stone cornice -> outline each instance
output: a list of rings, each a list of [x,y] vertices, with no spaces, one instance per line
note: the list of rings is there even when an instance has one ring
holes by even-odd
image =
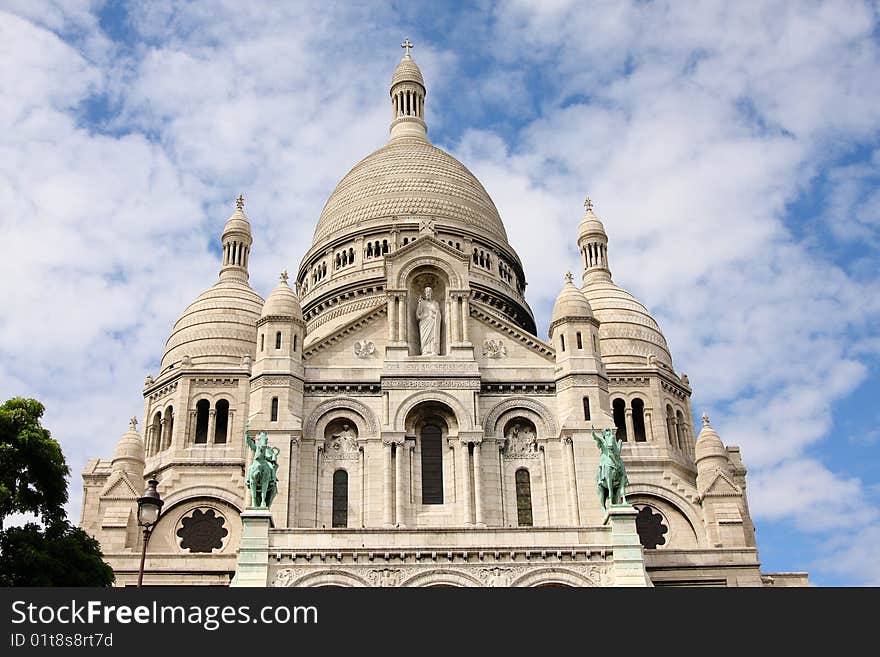
[[[308,346],[303,352],[303,361],[307,360],[320,351],[328,348],[346,336],[372,323],[382,316],[387,314],[387,306],[384,302],[378,305],[368,309],[360,315],[356,317],[324,338]]]
[[[470,303],[470,315],[475,318],[507,335],[536,353],[550,360],[555,360],[555,351],[552,347],[535,336],[528,333],[508,320],[488,310],[480,304]]]

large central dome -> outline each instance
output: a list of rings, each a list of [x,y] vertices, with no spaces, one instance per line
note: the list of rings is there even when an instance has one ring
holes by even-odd
[[[360,161],[342,178],[326,202],[316,226],[313,243],[302,260],[297,276],[297,287],[306,325],[306,342],[311,345],[357,317],[387,303],[385,260],[426,234],[457,252],[457,258],[467,260],[471,301],[491,309],[528,332],[535,332],[534,317],[524,298],[526,283],[521,261],[509,242],[498,210],[484,187],[461,162],[429,141],[425,119],[426,83],[408,51],[395,69],[390,90],[391,117],[389,142]]]
[[[419,216],[431,216],[440,224],[454,225],[507,242],[507,235],[495,205],[477,178],[457,159],[423,139],[403,137],[396,139],[364,158],[343,178],[325,204],[314,234],[315,245],[376,224],[385,224],[391,216],[395,223],[411,221],[417,224]]]

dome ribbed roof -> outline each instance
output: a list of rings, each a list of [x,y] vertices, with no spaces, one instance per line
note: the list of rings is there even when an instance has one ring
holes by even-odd
[[[418,225],[418,216],[430,215],[440,224],[462,225],[473,231],[507,241],[507,235],[496,207],[481,183],[460,161],[423,139],[396,138],[359,162],[340,182],[327,201],[318,222],[314,236],[315,243],[358,231],[372,223],[406,222]]]
[[[257,336],[256,323],[260,317],[264,301],[247,283],[237,280],[222,280],[198,297],[184,312],[175,324],[167,341],[161,364],[160,375],[169,366],[181,360],[184,355],[189,356],[195,366],[202,363],[223,364],[239,364],[243,355],[255,356]]]
[[[704,413],[703,418],[703,427],[698,436],[696,441],[695,452],[695,462],[699,462],[707,458],[715,457],[727,460],[728,456],[727,452],[719,435],[710,425],[708,416]]]
[[[668,346],[659,326],[645,307],[630,294],[608,279],[591,282],[581,290],[589,301],[595,317],[600,321],[599,335],[601,356],[606,364],[630,364],[645,365],[650,354],[660,362],[672,368],[672,360]]]
[[[393,75],[391,85],[392,89],[397,84],[403,82],[415,82],[425,87],[424,79],[418,66],[410,55],[405,55],[396,68]]]
[[[142,438],[136,430],[133,421],[127,432],[122,435],[115,448],[112,463],[116,464],[121,461],[128,460],[144,464],[144,446]]]
[[[300,303],[298,298],[287,282],[286,277],[283,277],[276,288],[271,292],[267,298],[262,310],[262,317],[278,316],[291,317],[302,319],[302,312]]]
[[[568,274],[564,285],[554,305],[550,327],[551,332],[555,324],[565,318],[586,318],[593,317],[591,305],[585,296],[578,288],[573,285],[570,274]]]

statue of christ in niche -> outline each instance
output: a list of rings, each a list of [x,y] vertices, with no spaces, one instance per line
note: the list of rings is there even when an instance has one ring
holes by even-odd
[[[433,299],[432,287],[424,287],[424,296],[419,298],[416,316],[419,324],[421,355],[435,355],[439,353],[440,345],[440,333],[441,313],[439,303]]]

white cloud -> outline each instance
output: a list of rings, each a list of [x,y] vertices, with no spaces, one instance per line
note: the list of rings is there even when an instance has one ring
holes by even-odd
[[[786,499],[817,497],[801,485],[807,475],[844,495],[859,483],[831,471],[810,454],[831,430],[833,405],[866,379],[877,355],[880,284],[876,270],[877,218],[876,163],[838,165],[845,149],[875,136],[880,125],[880,85],[875,11],[861,2],[765,5],[559,2],[505,2],[491,11],[479,76],[470,85],[464,50],[409,34],[429,86],[428,117],[433,129],[476,121],[450,149],[476,173],[494,199],[523,262],[541,337],[565,270],[580,268],[574,238],[587,191],[608,228],[614,278],[652,308],[669,341],[677,368],[690,374],[697,410],[708,407],[725,442],[741,444],[751,475],[750,501],[758,519],[787,519]],[[9,312],[0,317],[0,393],[35,395],[48,404],[46,420],[71,460],[74,517],[78,517],[79,472],[87,456],[108,455],[130,416],[140,414],[143,375],[154,369],[171,326],[183,308],[216,278],[218,234],[237,194],[243,191],[256,236],[250,273],[256,290],[267,292],[281,268],[296,269],[327,195],[349,167],[386,140],[387,86],[397,53],[376,46],[400,40],[399,15],[386,7],[295,7],[279,3],[146,3],[133,6],[128,27],[141,41],[122,47],[103,34],[91,4],[13,3],[0,16],[0,68],[6,87],[0,98],[0,203],[0,243],[16,245],[0,262]],[[827,223],[837,239],[861,241],[870,251],[861,262],[838,265],[821,239],[786,220],[787,207],[830,167]],[[82,120],[83,102],[103,96],[117,112],[99,131]],[[815,499],[819,521],[802,531],[835,526],[834,508]],[[479,19],[464,13],[461,34],[469,35]],[[494,134],[495,118],[509,131]]]

